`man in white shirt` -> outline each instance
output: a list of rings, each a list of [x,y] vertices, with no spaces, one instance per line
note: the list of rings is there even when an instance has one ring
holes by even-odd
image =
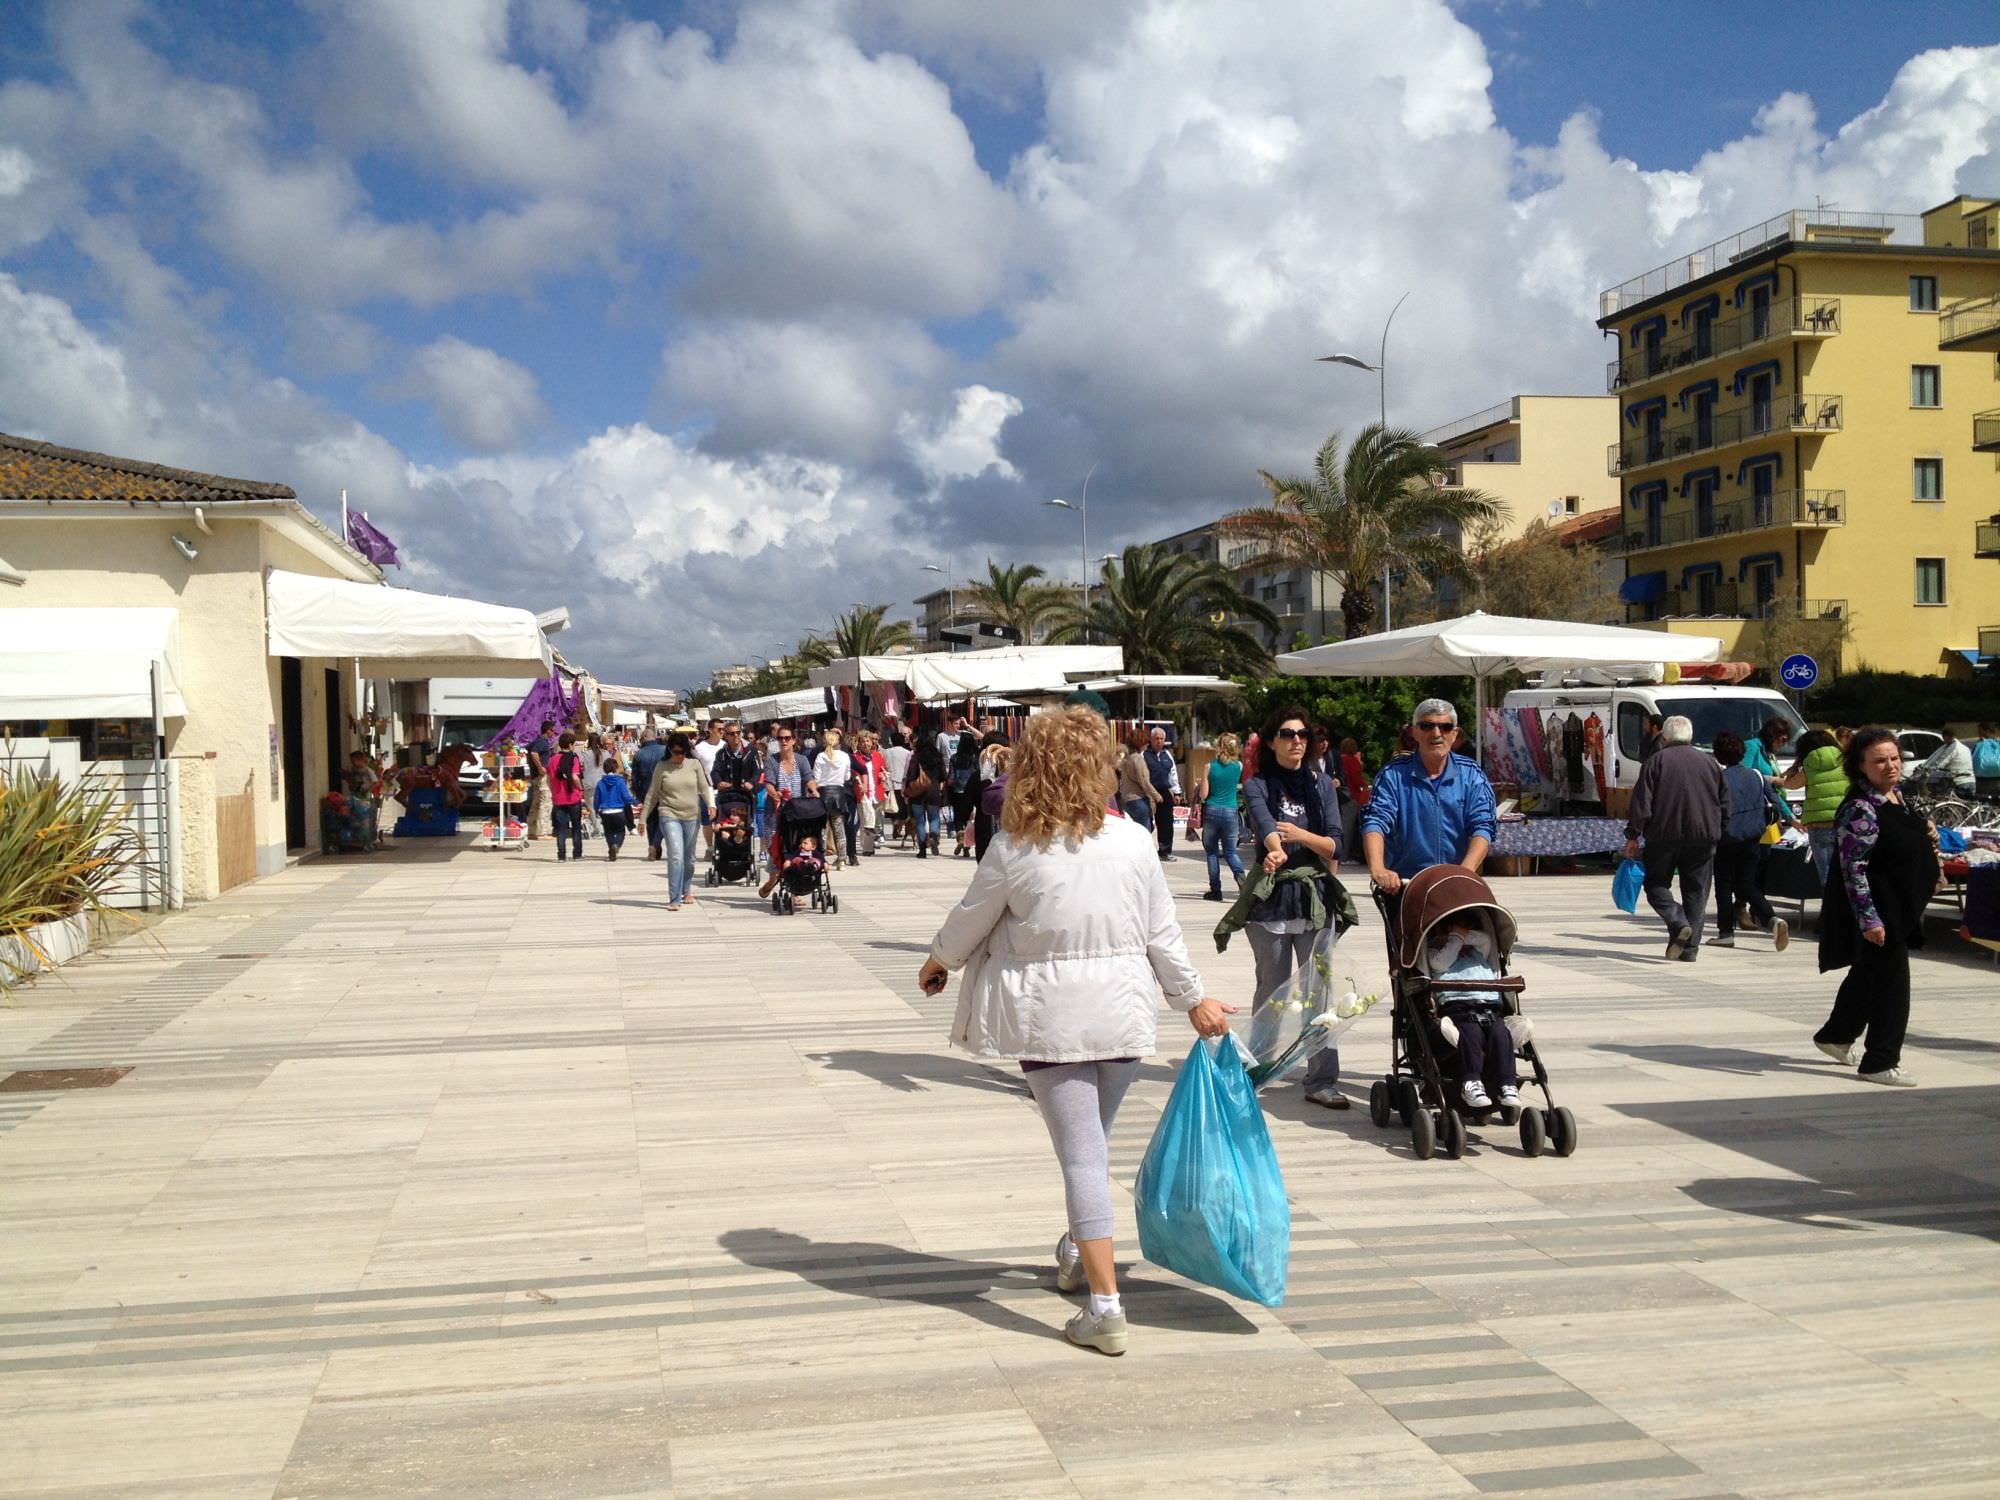
[[[714,783],[714,771],[716,760],[722,748],[723,721],[711,717],[701,740],[694,746],[693,753],[712,787]],[[714,835],[712,814],[705,802],[699,808],[705,851],[712,852]]]
[[[896,805],[894,824],[898,836],[909,815],[903,796],[903,788],[914,753],[904,742],[900,733],[889,732],[884,735],[882,754],[887,781]]]
[[[1947,728],[1943,732],[1943,742],[1919,768],[1913,780],[1935,786],[1948,783],[1951,789],[1962,795],[1972,796],[1976,789],[1972,749]]]

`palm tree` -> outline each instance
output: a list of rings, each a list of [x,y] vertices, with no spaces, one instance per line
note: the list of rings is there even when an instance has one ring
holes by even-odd
[[[1162,553],[1147,544],[1126,547],[1120,559],[1107,561],[1086,611],[1079,600],[1064,599],[1052,610],[1053,640],[1074,641],[1086,636],[1122,646],[1127,671],[1138,673],[1205,671],[1258,674],[1268,669],[1271,657],[1260,639],[1236,620],[1243,618],[1274,629],[1277,618],[1263,604],[1243,592],[1232,573],[1218,562]]]
[[[906,620],[884,620],[889,604],[857,605],[837,618],[832,636],[811,636],[801,641],[790,661],[802,667],[819,666],[840,658],[885,654],[914,646],[915,638],[912,624]]]
[[[1265,543],[1268,556],[1337,578],[1347,638],[1372,633],[1377,607],[1374,590],[1385,571],[1466,578],[1469,571],[1458,540],[1464,527],[1504,517],[1507,507],[1479,490],[1440,487],[1436,479],[1446,460],[1413,432],[1369,424],[1342,457],[1339,435],[1331,436],[1318,451],[1312,476],[1284,478],[1258,471],[1271,496],[1269,505],[1248,509],[1222,521],[1224,531]]]
[[[1068,594],[1066,590],[1039,582],[1046,575],[1038,565],[1000,566],[988,560],[988,578],[968,581],[964,590],[974,610],[990,622],[1015,629],[1024,643],[1033,641],[1037,628],[1050,619]]]

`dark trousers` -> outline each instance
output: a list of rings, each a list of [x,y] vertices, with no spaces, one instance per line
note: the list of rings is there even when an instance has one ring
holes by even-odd
[[[1892,932],[1880,948],[1857,935],[1854,961],[1840,984],[1830,1015],[1813,1040],[1847,1047],[1865,1032],[1866,1040],[1859,1071],[1875,1073],[1899,1065],[1910,1009],[1910,976],[1907,946]]]
[[[646,834],[650,850],[657,854],[662,849],[664,842],[664,821],[662,815],[656,812],[646,819]]]
[[[1477,1079],[1485,1083],[1490,1090],[1519,1084],[1512,1036],[1501,1018],[1453,1012],[1451,1016],[1458,1031],[1457,1048],[1461,1083]]]
[[[1732,936],[1738,903],[1748,903],[1755,923],[1760,929],[1770,929],[1775,914],[1761,889],[1761,845],[1757,840],[1725,840],[1717,846],[1714,858],[1714,883],[1717,933],[1722,936]]]
[[[564,841],[567,836],[574,857],[580,859],[582,855],[582,803],[551,806],[551,819],[558,860],[564,859]]]
[[[1170,795],[1163,793],[1155,811],[1158,853],[1163,856],[1171,854],[1173,850],[1175,822],[1172,816],[1174,801]]]
[[[1692,944],[1700,944],[1706,920],[1708,897],[1714,870],[1715,846],[1700,844],[1647,845],[1643,852],[1645,896],[1653,909],[1665,922],[1671,934],[1684,925],[1692,930]],[[1679,887],[1680,901],[1673,899],[1676,879]]]
[[[628,812],[616,809],[605,809],[598,813],[609,853],[615,855],[622,847],[628,832]]]

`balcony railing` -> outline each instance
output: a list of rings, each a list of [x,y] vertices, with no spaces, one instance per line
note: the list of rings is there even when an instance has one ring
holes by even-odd
[[[2000,330],[2000,292],[1987,297],[1954,302],[1940,311],[1939,343],[1941,348],[1990,336]]]
[[[1666,339],[1655,345],[1630,350],[1607,365],[1607,389],[1613,392],[1776,340],[1829,337],[1840,332],[1840,299],[1791,297],[1762,308],[1755,308]]]
[[[2000,559],[2000,515],[1975,523],[1975,556],[1982,559]]]
[[[1848,515],[1845,490],[1790,490],[1717,504],[1705,516],[1695,507],[1680,507],[1661,518],[1657,526],[1633,523],[1612,547],[1628,555],[1654,550],[1683,546],[1713,538],[1779,529],[1822,529],[1844,525]]]
[[[1986,412],[1976,413],[1973,418],[1973,449],[1977,452],[2000,452],[2000,408]]]
[[[1856,244],[1923,244],[1923,229],[1921,216],[1794,209],[1600,293],[1600,318],[1612,318],[1625,309],[1646,302],[1739,261],[1760,250],[1789,241],[1816,241]]]
[[[1608,449],[1608,473],[1618,475],[1782,433],[1821,434],[1841,430],[1844,399],[1838,395],[1802,394],[1701,415],[1656,430],[1634,434]]]
[[[1718,581],[1703,598],[1703,591],[1694,587],[1667,591],[1654,606],[1631,604],[1626,605],[1627,624],[1674,619],[1728,619],[1757,620],[1769,617],[1780,603],[1796,602],[1802,619],[1835,621],[1847,616],[1846,600],[1815,600],[1791,601],[1780,598],[1760,600],[1755,597],[1754,584]]]

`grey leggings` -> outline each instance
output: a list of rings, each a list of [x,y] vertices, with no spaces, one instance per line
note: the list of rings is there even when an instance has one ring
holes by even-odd
[[[1108,1137],[1116,1112],[1139,1067],[1136,1061],[1101,1061],[1039,1066],[1023,1073],[1050,1133],[1063,1176],[1070,1237],[1074,1242],[1110,1238],[1114,1227],[1110,1193]]]

